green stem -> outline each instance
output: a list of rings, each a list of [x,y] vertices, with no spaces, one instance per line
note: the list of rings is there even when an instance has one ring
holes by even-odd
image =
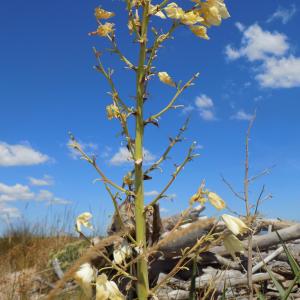
[[[143,161],[143,148],[144,126],[143,111],[145,88],[145,65],[146,55],[147,33],[149,18],[148,14],[149,8],[149,1],[145,1],[143,9],[143,16],[141,32],[139,59],[136,82],[136,126],[135,149],[135,208],[136,230],[136,243],[143,248],[143,252],[146,252],[146,222],[144,212],[144,188],[142,163]],[[137,262],[137,295],[139,300],[147,300],[149,291],[147,259],[145,257],[143,255]]]

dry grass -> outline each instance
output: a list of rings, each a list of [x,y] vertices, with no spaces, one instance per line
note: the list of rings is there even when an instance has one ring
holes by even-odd
[[[23,299],[34,299],[34,297],[28,296],[28,291],[38,290],[42,287],[47,289],[47,284],[57,280],[49,264],[50,254],[56,253],[65,248],[67,244],[78,241],[78,238],[67,234],[46,234],[43,226],[31,226],[23,224],[17,226],[6,231],[0,239],[0,299],[19,299],[17,295]],[[35,279],[36,278],[41,278],[42,282]]]

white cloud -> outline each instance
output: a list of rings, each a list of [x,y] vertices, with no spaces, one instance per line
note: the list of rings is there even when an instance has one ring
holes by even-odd
[[[199,112],[201,118],[206,121],[212,121],[216,120],[214,109],[214,104],[212,99],[206,95],[204,94],[203,94],[195,98],[195,105]]]
[[[225,51],[228,59],[233,60],[243,57],[247,58],[251,62],[257,61],[260,65],[256,65],[254,71],[257,73],[255,77],[256,79],[262,87],[275,88],[285,88],[300,87],[300,58],[290,54],[291,50],[291,46],[287,41],[287,36],[281,33],[275,32],[264,31],[258,24],[254,24],[245,29],[244,29],[240,49],[234,49],[231,45],[227,45]]]
[[[245,30],[245,26],[241,23],[240,22],[236,22],[235,25],[238,29],[239,31],[243,32]]]
[[[21,217],[21,213],[20,213],[19,209],[5,205],[5,204],[0,202],[0,217],[8,222],[12,219],[16,218],[20,218]]]
[[[45,201],[47,205],[55,205],[53,204],[62,205],[66,205],[71,204],[71,201],[61,198],[57,197],[51,192],[47,190],[40,190],[36,197],[37,200],[40,201]]]
[[[264,31],[258,24],[254,24],[243,30],[243,35],[241,43],[243,45],[238,49],[234,49],[231,45],[227,45],[225,51],[228,59],[233,60],[237,59],[243,56],[247,58],[249,61],[262,60],[271,55],[277,56],[281,56],[285,54],[289,48],[289,45],[287,41],[287,36],[283,34],[276,32]]]
[[[272,58],[266,59],[262,67],[260,74],[257,75],[256,78],[263,87],[280,88],[285,88],[300,87],[300,57],[288,56],[290,57],[285,57],[278,59]]]
[[[48,175],[44,175],[43,178],[38,178],[30,177],[28,178],[31,185],[36,186],[50,186],[54,184],[54,181],[52,177]]]
[[[62,205],[66,205],[71,203],[71,201],[61,198],[57,197],[51,192],[47,190],[41,190],[37,193],[33,192],[27,185],[18,184],[12,185],[7,185],[3,183],[0,183],[0,217],[6,219],[17,218],[21,216],[20,211],[15,207],[6,206],[8,202],[21,201],[38,201],[45,202],[47,206],[53,204]]]
[[[81,146],[82,150],[88,154],[89,155],[94,155],[98,150],[98,145],[94,143],[91,142],[87,143],[80,141],[76,142]],[[82,156],[79,151],[75,150],[74,148],[69,146],[72,142],[70,140],[67,144],[68,147],[70,152],[69,153],[70,157],[75,160],[79,159]]]
[[[154,190],[146,192],[143,194],[147,197],[152,197],[153,196],[154,197],[158,195],[160,193],[158,191]]]
[[[211,121],[216,120],[216,118],[214,112],[211,110],[201,110],[200,113],[201,118],[206,121]]]
[[[27,185],[17,184],[11,186],[1,183],[0,184],[0,202],[5,202],[21,200],[30,200],[34,199],[34,194]]]
[[[280,20],[283,24],[287,24],[292,18],[295,14],[296,14],[297,10],[295,5],[291,5],[289,8],[279,7],[272,15],[267,21],[269,23],[275,20]]]
[[[187,114],[191,112],[195,109],[194,106],[189,104],[190,105],[184,106],[184,109],[183,107],[182,112],[183,114]]]
[[[196,98],[195,103],[196,107],[203,109],[212,108],[214,106],[213,101],[211,98],[204,94],[201,95],[197,97]]]
[[[43,201],[51,203],[60,204],[68,204],[71,202],[70,201],[57,197],[51,192],[47,190],[41,190],[37,193],[33,192],[27,185],[18,184],[12,185],[10,186],[3,183],[0,183],[0,203],[7,202],[17,201],[21,200],[26,201]]]
[[[0,142],[0,166],[6,167],[13,166],[25,166],[41,164],[49,160],[48,156],[39,152],[39,151],[35,150],[28,144],[22,144],[10,145],[4,142]]]
[[[128,163],[132,162],[131,154],[130,153],[126,147],[120,147],[117,153],[116,152],[110,160],[111,161],[109,161],[111,165],[119,166]],[[154,161],[156,157],[148,150],[146,149],[144,149],[144,163],[150,163]]]
[[[239,110],[237,113],[232,116],[231,115],[231,119],[239,120],[243,120],[248,121],[252,120],[254,116],[253,114],[247,113],[243,110]]]
[[[231,45],[227,45],[225,49],[225,53],[227,58],[230,60],[235,60],[241,57],[242,55],[240,51],[236,49],[234,49]]]

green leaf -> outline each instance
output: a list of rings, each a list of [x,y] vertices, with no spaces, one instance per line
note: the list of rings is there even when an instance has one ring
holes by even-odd
[[[226,283],[226,279],[225,277],[224,285],[222,293],[221,300],[226,300],[226,290],[227,292]]]
[[[259,299],[260,300],[266,300],[266,298],[262,293],[258,292],[258,295],[257,295]]]
[[[278,281],[271,270],[268,268],[266,264],[264,264],[265,267],[270,276],[270,277],[272,280],[276,288],[279,293],[280,297],[282,300],[286,300],[286,292],[282,286]]]
[[[300,267],[299,265],[291,253],[282,239],[277,231],[276,232],[276,233],[278,236],[284,249],[285,253],[286,254],[291,268],[295,276],[300,278],[299,276],[300,272]]]
[[[293,287],[297,284],[297,282],[300,278],[300,272],[293,280],[286,291],[285,292],[285,298],[284,296],[283,300],[287,300],[289,296],[292,291]]]

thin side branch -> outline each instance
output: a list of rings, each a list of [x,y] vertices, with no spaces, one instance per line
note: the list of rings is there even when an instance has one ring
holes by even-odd
[[[167,159],[169,153],[172,149],[177,143],[182,141],[182,136],[183,134],[186,130],[189,122],[189,118],[188,118],[180,129],[178,134],[177,134],[175,138],[170,138],[170,143],[169,145],[160,158],[155,162],[144,172],[144,176],[147,175],[154,170],[157,169],[162,162]]]
[[[160,199],[164,197],[165,193],[176,179],[178,175],[187,163],[191,161],[191,160],[196,156],[192,154],[195,147],[195,146],[194,142],[189,149],[188,153],[183,162],[178,166],[177,167],[171,178],[167,184],[163,189],[156,197],[155,199],[150,202],[145,209],[146,210],[150,207],[157,203]]]
[[[196,73],[190,80],[183,85],[183,87],[179,88],[174,96],[171,100],[166,107],[156,114],[151,116],[146,122],[151,122],[152,120],[156,120],[162,115],[166,112],[173,107],[173,105],[178,98],[186,88],[190,87],[195,79],[198,78],[199,74],[200,73]]]

